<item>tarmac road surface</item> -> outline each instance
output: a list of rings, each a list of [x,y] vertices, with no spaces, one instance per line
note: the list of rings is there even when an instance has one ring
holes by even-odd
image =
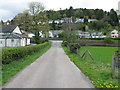
[[[49,50],[35,61],[20,72],[16,75],[7,83],[2,87],[5,88],[93,88],[95,87],[91,84],[89,79],[85,76],[83,74],[70,60],[68,56],[66,55],[64,51],[61,47],[61,42],[63,41],[53,41],[52,46]]]

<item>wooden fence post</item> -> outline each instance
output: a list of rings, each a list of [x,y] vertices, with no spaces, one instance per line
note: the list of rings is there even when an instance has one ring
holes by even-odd
[[[120,69],[120,51],[115,51],[115,55],[113,56],[112,57],[112,72],[111,73],[113,78],[118,77],[116,78],[120,78],[120,74],[119,76],[120,72],[119,74]],[[117,74],[118,74],[117,76],[115,75],[116,71],[117,68],[118,72]]]
[[[115,69],[115,65],[114,60],[114,56],[112,56],[112,76],[114,79]]]
[[[90,56],[93,61],[95,59],[93,58],[91,53],[87,50],[87,51]]]
[[[92,55],[89,50],[86,50],[81,57],[84,59],[86,58],[86,53],[88,53],[93,61],[94,59],[92,56]]]

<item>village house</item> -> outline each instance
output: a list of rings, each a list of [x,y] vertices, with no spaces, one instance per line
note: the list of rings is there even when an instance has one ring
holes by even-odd
[[[76,23],[84,22],[84,18],[76,18],[75,24]],[[88,19],[88,22],[91,22],[97,20],[95,19]]]
[[[120,37],[120,32],[116,30],[112,30],[114,31],[111,31],[111,36],[112,38],[116,38]]]
[[[91,32],[91,37],[94,38],[106,38],[106,35],[102,35],[104,34],[101,32],[93,32],[92,34]]]
[[[59,24],[57,23],[63,23],[65,21],[63,20],[54,20],[54,22],[55,23]],[[49,23],[53,23],[53,21],[53,20],[50,20],[49,19]]]
[[[2,28],[2,32],[0,32],[0,48],[4,48],[17,47],[23,46],[30,45],[30,38],[28,38],[26,34],[25,36],[21,31],[18,26],[14,25],[1,25],[0,27]]]
[[[92,33],[88,32],[84,32],[80,30],[73,30],[75,31],[71,31],[74,33],[75,33],[75,34],[80,36],[80,38],[106,38],[106,35],[102,35],[104,34],[101,32],[94,32]]]
[[[73,33],[75,33],[75,34],[80,36],[80,38],[90,38],[91,37],[89,32],[85,32],[78,30],[74,30]]]
[[[56,38],[57,37],[58,38],[60,33],[64,32],[61,30],[50,30],[49,33],[49,38]]]

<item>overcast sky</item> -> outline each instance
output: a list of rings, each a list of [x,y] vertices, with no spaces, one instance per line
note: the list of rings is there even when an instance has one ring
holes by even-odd
[[[113,8],[115,10],[119,9],[118,8],[118,3],[120,0],[0,0],[0,20],[5,20],[3,21],[10,20],[16,16],[14,15],[16,15],[21,12],[25,10],[26,9],[28,9],[28,3],[32,1],[38,1],[44,4],[46,9],[48,10],[52,9],[55,10],[59,10],[60,8],[63,9],[70,8],[68,7],[73,6],[73,8],[82,8],[95,9],[97,8],[102,9],[108,11]]]

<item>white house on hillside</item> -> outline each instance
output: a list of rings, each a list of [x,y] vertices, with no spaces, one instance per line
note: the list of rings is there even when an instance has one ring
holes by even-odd
[[[84,32],[79,30],[75,30],[71,32],[76,33],[74,34],[78,35],[82,38],[90,38],[91,37],[89,32]]]
[[[2,28],[2,32],[0,32],[0,48],[1,48],[16,47],[28,45],[30,44],[30,38],[26,37],[28,36],[23,35],[18,26],[14,25],[1,25],[0,27]]]
[[[114,31],[111,31],[111,36],[112,38],[116,38],[120,36],[120,32],[116,30],[112,30]]]
[[[106,38],[106,35],[102,35],[104,34],[101,32],[93,32],[92,34],[91,32],[91,37],[94,38]]]
[[[76,23],[84,22],[84,18],[76,18],[75,24]],[[88,22],[91,22],[97,20],[95,19],[88,19]]]
[[[50,30],[49,32],[49,36],[50,38],[54,38],[57,37],[58,38],[60,33],[64,32],[61,30]]]

